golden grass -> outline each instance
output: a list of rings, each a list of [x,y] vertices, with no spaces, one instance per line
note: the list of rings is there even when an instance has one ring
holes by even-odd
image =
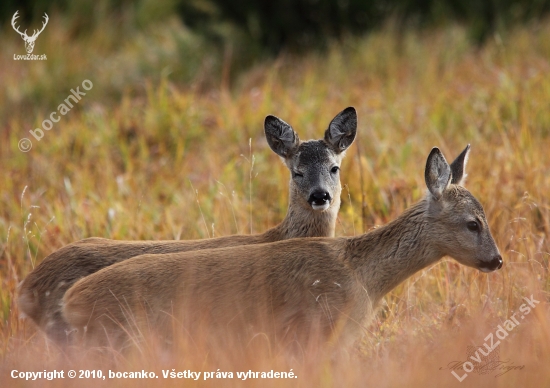
[[[286,212],[288,172],[265,143],[262,126],[266,114],[275,114],[291,124],[303,139],[320,137],[333,116],[347,106],[355,106],[359,116],[358,139],[348,153],[341,174],[345,187],[336,235],[354,235],[391,220],[425,193],[424,164],[431,147],[439,146],[451,161],[469,142],[472,146],[467,187],[482,203],[506,264],[501,271],[486,275],[448,259],[412,277],[387,296],[379,314],[350,360],[316,360],[306,364],[273,357],[238,359],[194,355],[184,348],[176,358],[165,357],[153,346],[142,354],[120,355],[113,370],[151,370],[160,375],[163,369],[207,371],[267,370],[296,371],[298,380],[254,380],[251,386],[455,386],[540,387],[549,385],[550,337],[548,295],[550,156],[550,25],[514,29],[506,36],[496,36],[480,49],[470,46],[462,29],[454,26],[436,31],[399,34],[387,30],[332,46],[327,53],[296,58],[285,56],[258,65],[238,77],[228,78],[232,67],[197,46],[197,39],[173,21],[117,42],[111,28],[73,39],[68,28],[51,22],[34,51],[48,54],[48,62],[15,62],[11,55],[24,52],[21,39],[7,28],[2,34],[0,105],[1,109],[0,174],[0,386],[31,386],[9,377],[10,370],[90,369],[110,366],[92,354],[64,356],[26,321],[18,319],[15,286],[49,253],[81,237],[100,236],[118,239],[185,239],[263,231],[279,222]],[[479,345],[532,294],[541,302],[500,345],[500,360],[523,367],[496,378],[497,370],[482,376],[473,372],[460,384],[446,368],[452,360],[466,360],[468,345]],[[95,83],[93,89],[38,142],[28,134],[85,78]],[[29,137],[34,145],[29,153],[21,153],[16,146],[21,137]],[[151,381],[110,380],[111,385],[151,386]],[[71,386],[75,382],[67,379],[48,382],[52,386]],[[155,383],[180,386],[183,381],[159,379]],[[206,380],[197,385],[220,386],[220,380]],[[222,381],[224,386],[239,386],[239,379]],[[171,77],[172,72],[188,72],[194,76]],[[79,385],[94,385],[94,380],[78,380]]]

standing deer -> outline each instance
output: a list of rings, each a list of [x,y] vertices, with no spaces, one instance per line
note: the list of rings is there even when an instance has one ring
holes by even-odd
[[[18,303],[23,316],[28,316],[51,338],[62,344],[67,341],[67,325],[61,314],[61,303],[64,294],[75,282],[108,266],[142,254],[159,254],[264,243],[300,237],[334,236],[336,219],[340,204],[341,187],[339,173],[341,163],[346,151],[355,140],[357,125],[356,110],[352,107],[348,107],[337,115],[330,124],[322,140],[300,141],[296,132],[284,121],[274,116],[267,116],[264,125],[266,138],[271,149],[281,157],[291,173],[289,206],[285,219],[278,225],[262,234],[250,235],[235,235],[208,239],[180,241],[120,241],[101,238],[88,238],[68,245],[49,255],[27,277],[20,286]]]
[[[28,54],[32,53],[34,48],[35,42],[37,38],[44,29],[48,23],[49,19],[48,15],[45,12],[44,16],[44,20],[42,27],[39,31],[35,30],[34,31],[33,35],[29,37],[26,33],[27,29],[23,32],[19,31],[18,27],[16,25],[16,20],[19,16],[18,15],[18,11],[16,11],[11,20],[11,24],[14,30],[20,34],[23,39],[25,43],[25,48]]]
[[[208,338],[235,338],[246,346],[248,339],[261,334],[284,348],[298,344],[307,348],[312,341],[350,344],[359,337],[383,296],[410,276],[447,256],[486,273],[502,268],[503,261],[491,234],[482,206],[470,192],[462,186],[469,145],[450,166],[438,148],[433,148],[427,160],[425,178],[428,192],[424,199],[414,205],[390,223],[357,237],[296,239],[272,243],[151,256],[143,255],[102,270],[77,282],[64,296],[63,315],[72,328],[78,331],[89,344],[114,344],[119,347],[128,340],[129,335],[150,327],[166,334],[175,322],[186,327],[180,333],[188,333],[193,340],[200,330],[208,330]]]

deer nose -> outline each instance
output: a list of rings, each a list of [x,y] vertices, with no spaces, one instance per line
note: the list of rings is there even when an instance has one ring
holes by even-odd
[[[486,269],[490,271],[494,271],[498,269],[501,269],[503,265],[503,261],[501,255],[497,255],[494,257],[488,262],[483,262],[480,266],[481,268]]]
[[[503,265],[503,261],[501,255],[498,255],[493,258],[492,263],[494,263],[496,265],[496,269],[501,269]]]
[[[318,191],[314,191],[310,196],[307,202],[311,205],[323,205],[331,201],[331,197],[329,193],[325,191],[319,190]]]

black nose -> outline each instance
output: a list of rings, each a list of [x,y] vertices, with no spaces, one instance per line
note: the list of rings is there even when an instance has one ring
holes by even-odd
[[[501,269],[503,265],[503,261],[501,255],[496,255],[492,260],[488,262],[483,262],[480,267],[483,268],[493,271],[499,269]]]
[[[331,201],[331,197],[329,193],[325,191],[314,191],[310,196],[308,200],[308,201],[311,205],[315,204],[316,205],[323,205],[326,203]]]

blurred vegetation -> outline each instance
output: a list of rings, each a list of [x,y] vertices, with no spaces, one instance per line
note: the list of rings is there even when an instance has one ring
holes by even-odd
[[[340,39],[347,34],[361,34],[380,27],[393,18],[399,26],[433,26],[452,21],[468,23],[470,36],[475,42],[480,43],[500,27],[509,27],[516,22],[524,22],[538,18],[550,9],[550,0],[495,0],[487,1],[465,0],[324,0],[289,0],[271,1],[235,0],[230,2],[222,0],[192,0],[180,2],[179,9],[183,19],[189,26],[211,31],[218,23],[229,22],[241,28],[256,43],[275,53],[284,48],[297,49],[316,47],[325,47],[328,41],[333,38]]]
[[[276,29],[294,26],[272,9],[272,21],[262,22],[261,15],[242,17],[260,4],[246,8],[237,0],[230,15],[216,1],[166,2],[60,1],[8,2],[1,2],[0,55],[0,231],[0,359],[23,371],[34,358],[40,370],[52,360],[32,326],[17,317],[16,286],[46,255],[72,241],[92,236],[126,239],[189,239],[265,230],[279,222],[286,212],[288,171],[266,145],[262,127],[264,116],[272,113],[291,123],[303,139],[320,137],[332,116],[348,105],[356,106],[359,117],[358,138],[342,164],[343,197],[336,234],[348,237],[393,219],[425,193],[423,169],[428,151],[437,144],[450,160],[469,142],[472,146],[467,186],[485,207],[492,233],[506,261],[502,270],[487,276],[448,259],[416,275],[389,294],[361,347],[366,361],[353,371],[341,365],[333,374],[342,386],[363,386],[341,382],[348,375],[387,387],[389,378],[418,382],[410,386],[446,386],[449,371],[437,372],[447,361],[464,359],[465,344],[480,342],[531,293],[549,300],[550,214],[548,169],[550,157],[550,23],[536,21],[548,8],[547,1],[438,2],[426,1],[372,8],[377,12],[363,30],[345,19],[360,12],[332,12],[343,28],[327,22],[321,35],[316,35],[321,22],[306,23],[291,34]],[[550,356],[548,308],[541,305],[503,345],[502,355],[541,373],[511,373],[499,381],[500,386],[548,386],[548,368],[537,367]],[[39,24],[42,13],[47,10],[51,21],[36,43],[35,53],[48,55],[48,61],[14,61],[12,55],[25,53],[23,42],[8,23],[17,8],[27,29]],[[27,133],[38,126],[85,78],[91,80],[95,87],[38,142]],[[283,50],[274,60],[263,54],[311,43],[325,51]],[[27,154],[18,150],[18,140],[30,136],[34,146]],[[2,386],[14,385],[8,376]],[[289,11],[302,2],[288,3]]]
[[[400,32],[391,26],[361,37],[347,36],[340,42],[332,41],[324,52],[312,51],[299,56],[285,54],[258,64],[226,83],[223,74],[232,73],[232,62],[212,51],[208,43],[174,17],[148,27],[128,26],[123,40],[116,23],[107,23],[85,34],[71,35],[71,18],[51,17],[51,23],[37,42],[35,52],[48,54],[47,62],[13,61],[13,54],[24,52],[23,40],[9,28],[1,32],[0,126],[0,333],[0,371],[55,369],[55,352],[26,320],[19,319],[15,298],[17,285],[47,254],[77,239],[94,236],[122,239],[190,239],[267,230],[285,217],[289,172],[266,144],[262,126],[266,114],[274,114],[292,124],[302,139],[319,138],[334,115],[346,106],[356,106],[359,118],[358,137],[342,164],[342,206],[336,228],[337,236],[352,236],[390,221],[425,194],[424,165],[429,150],[437,144],[450,160],[468,143],[472,144],[467,186],[485,207],[489,225],[506,263],[501,271],[486,275],[447,259],[413,276],[384,298],[380,314],[367,331],[353,370],[346,361],[327,373],[301,374],[304,386],[327,386],[329,378],[341,387],[396,386],[407,380],[410,386],[449,386],[450,371],[438,369],[453,360],[465,360],[466,344],[480,343],[531,294],[549,301],[550,213],[548,168],[550,152],[550,23],[517,27],[479,47],[471,42],[466,27],[456,24],[433,30]],[[499,387],[546,387],[550,377],[544,363],[550,358],[548,305],[542,303],[502,344],[501,358],[526,366],[525,371],[512,371],[498,382]],[[38,142],[28,135],[86,78],[94,82],[94,88]],[[147,351],[127,368],[157,370],[167,368],[163,356]],[[181,352],[181,368],[189,368],[189,361],[208,371],[222,367],[194,357],[194,351]],[[18,140],[29,136],[34,146],[27,154],[18,150]],[[274,361],[256,358],[261,368],[276,369]],[[13,386],[13,378],[0,376],[0,386]],[[74,363],[63,355],[61,363],[66,371]],[[53,381],[58,387],[71,385],[71,379]],[[497,379],[487,374],[484,386]],[[125,381],[117,380],[111,386],[122,386]],[[164,384],[182,384],[159,379]]]
[[[67,91],[93,74],[95,83],[103,92],[100,99],[104,102],[118,100],[126,93],[145,96],[145,80],[156,84],[165,80],[189,89],[206,91],[219,85],[229,88],[240,83],[240,74],[270,61],[273,55],[299,56],[322,47],[325,53],[333,44],[347,44],[348,38],[381,29],[397,31],[399,40],[410,29],[433,31],[448,25],[462,25],[470,43],[478,45],[490,39],[504,39],[517,23],[541,24],[537,22],[550,8],[550,0],[493,0],[489,1],[461,0],[376,0],[372,1],[350,0],[283,0],[276,2],[245,0],[224,1],[220,0],[83,0],[76,2],[65,0],[7,0],[0,3],[0,27],[4,48],[12,54],[20,51],[22,39],[11,29],[10,20],[15,11],[19,11],[21,28],[32,30],[40,27],[44,11],[50,15],[50,21],[37,43],[37,52],[49,53],[49,60],[41,65],[27,66],[13,78],[4,81],[8,87],[0,89],[0,116],[22,110],[30,116],[36,116],[66,97]],[[12,66],[13,59],[8,57],[5,66]],[[96,95],[92,92],[88,99],[94,101]],[[65,45],[76,40],[80,45]]]
[[[16,10],[20,10],[28,22],[41,16],[43,12],[58,11],[71,17],[75,28],[80,31],[92,28],[97,23],[102,23],[105,19],[117,22],[129,16],[132,23],[142,26],[161,20],[174,13],[178,13],[185,24],[202,35],[220,44],[237,35],[246,39],[249,48],[252,43],[256,49],[277,54],[283,49],[299,50],[315,47],[325,47],[331,39],[339,39],[348,34],[362,34],[382,26],[389,20],[393,20],[400,26],[414,26],[421,27],[439,25],[451,22],[459,22],[468,25],[470,38],[480,44],[494,32],[514,24],[538,20],[550,10],[550,0],[369,0],[291,0],[269,1],[243,0],[166,0],[162,1],[142,0],[137,1],[121,0],[88,0],[73,2],[66,0],[49,1],[45,0],[8,0],[0,3],[0,18],[7,21]]]

